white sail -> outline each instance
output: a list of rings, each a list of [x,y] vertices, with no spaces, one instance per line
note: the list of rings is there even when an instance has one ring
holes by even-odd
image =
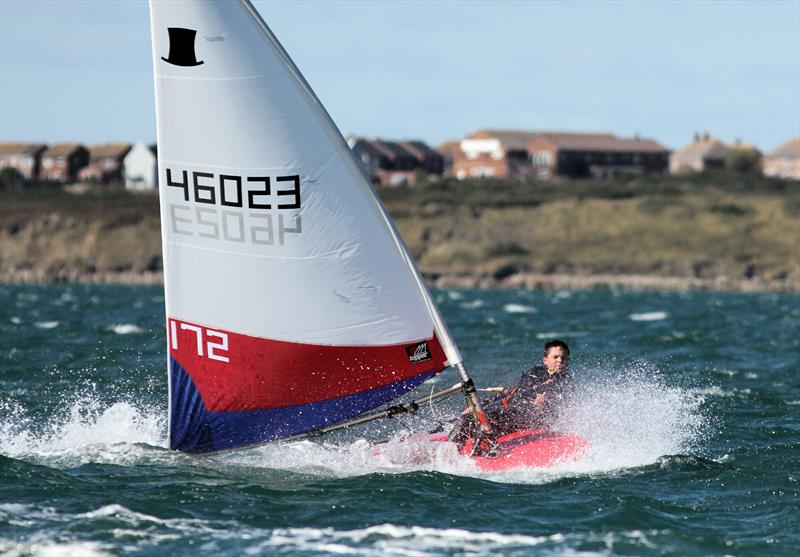
[[[271,32],[247,1],[151,1],[166,304],[170,352],[171,446],[190,451],[215,450],[289,436],[359,414],[407,391],[460,356],[412,262],[338,130]]]

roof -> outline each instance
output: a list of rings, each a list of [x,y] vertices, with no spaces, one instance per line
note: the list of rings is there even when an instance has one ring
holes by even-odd
[[[396,160],[403,157],[416,160],[414,154],[405,149],[401,144],[396,142],[376,139],[371,142],[373,147],[374,147],[383,154],[387,156],[392,160]]]
[[[400,146],[404,148],[407,151],[411,153],[418,159],[423,159],[427,157],[441,157],[440,153],[433,149],[424,142],[420,140],[408,140],[399,142]]]
[[[131,144],[125,143],[108,143],[104,144],[89,146],[88,149],[91,157],[96,158],[120,158],[125,156],[132,148]]]
[[[365,152],[374,157],[389,157],[385,153],[374,146],[370,140],[360,137],[348,137],[348,143],[352,150],[359,152]]]
[[[725,158],[732,149],[719,140],[711,138],[707,139],[699,139],[694,141],[688,145],[678,150],[674,153],[677,157],[684,158],[717,159]]]
[[[560,149],[567,150],[587,151],[648,152],[658,153],[667,152],[667,149],[652,139],[642,138],[619,138],[610,133],[562,132],[539,131],[499,130],[486,129],[478,131],[469,136],[468,139],[485,139],[494,138],[498,140],[506,150],[528,150],[528,146],[534,139],[544,139],[550,142]]]
[[[561,150],[586,151],[667,153],[667,149],[652,139],[642,138],[620,138],[608,133],[577,133],[555,132],[542,132],[536,136],[552,143]]]
[[[461,150],[460,145],[460,141],[454,140],[449,140],[442,143],[436,147],[436,151],[437,151],[444,156],[451,159],[464,156]]]
[[[504,146],[506,150],[526,150],[528,144],[541,132],[530,131],[510,130],[487,129],[483,130],[479,130],[466,138],[469,139],[496,139]]]
[[[85,148],[79,143],[62,143],[49,146],[42,155],[44,157],[56,157],[67,156],[73,153],[80,148]]]
[[[26,143],[5,143],[0,143],[0,155],[34,155],[46,149],[46,145],[42,144]]]
[[[800,158],[800,138],[796,138],[791,140],[790,140],[767,155],[768,157],[781,158]]]

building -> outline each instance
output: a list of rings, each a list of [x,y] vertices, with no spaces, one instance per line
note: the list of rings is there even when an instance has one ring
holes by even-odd
[[[390,141],[382,139],[367,140],[363,138],[351,137],[348,142],[356,157],[373,183],[384,186],[395,186],[403,184],[413,184],[419,171],[431,174],[441,175],[444,170],[444,159],[442,155],[420,140],[396,141]]]
[[[770,153],[764,156],[762,163],[763,174],[768,176],[800,180],[800,138],[795,138],[782,145]]]
[[[13,168],[17,170],[24,179],[28,181],[37,179],[39,175],[41,163],[41,156],[47,146],[43,144],[23,143],[0,143],[0,169],[7,168]]]
[[[441,153],[419,140],[413,140],[409,141],[402,141],[398,144],[405,150],[413,155],[417,162],[417,168],[429,174],[439,175],[443,174],[445,163],[444,158]]]
[[[133,146],[125,157],[123,162],[125,187],[130,190],[138,191],[155,189],[158,185],[158,174],[156,145],[152,145],[148,146],[143,143],[138,143]]]
[[[77,179],[79,170],[88,164],[89,160],[89,152],[84,146],[78,143],[61,143],[49,147],[41,154],[41,168],[39,177],[44,180],[63,182],[71,182]]]
[[[452,172],[458,179],[485,177],[496,177],[515,180],[544,179],[559,176],[576,178],[589,177],[603,178],[621,174],[639,174],[645,172],[665,172],[668,164],[669,151],[653,140],[636,137],[627,139],[608,133],[545,132],[502,130],[480,130],[460,142],[461,156],[453,159]]]
[[[118,184],[123,182],[123,162],[125,157],[131,149],[131,145],[127,143],[108,143],[104,144],[91,146],[88,148],[89,156],[89,163],[79,170],[78,178],[83,181],[93,181],[108,184]]]
[[[560,132],[542,132],[527,145],[534,177],[541,179],[559,176],[577,178],[589,177],[598,178],[609,178],[622,175],[635,175],[645,173],[666,173],[669,162],[669,151],[654,140],[639,137],[629,138],[619,138],[611,134],[568,133]]]
[[[690,171],[702,172],[707,170],[724,169],[727,158],[732,149],[721,141],[711,137],[707,132],[702,135],[695,134],[693,142],[676,151],[671,154],[669,164],[670,174]]]
[[[460,142],[461,155],[453,159],[451,171],[458,179],[492,177],[527,180],[532,170],[528,151],[528,144],[537,136],[536,132],[508,130],[494,130],[490,129],[477,131]]]

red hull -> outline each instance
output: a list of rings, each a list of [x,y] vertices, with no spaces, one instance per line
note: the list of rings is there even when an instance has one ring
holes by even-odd
[[[556,433],[544,430],[523,430],[498,438],[500,453],[493,457],[472,456],[473,460],[480,469],[487,471],[500,471],[516,468],[544,468],[551,467],[559,463],[579,460],[585,453],[588,443],[584,438],[576,435]],[[431,436],[431,441],[447,441],[447,434],[435,434]],[[469,455],[473,443],[469,441],[460,453],[465,456]]]

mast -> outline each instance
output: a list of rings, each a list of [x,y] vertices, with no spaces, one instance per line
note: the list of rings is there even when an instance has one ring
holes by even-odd
[[[391,236],[399,253],[413,277],[433,321],[435,331],[441,342],[449,363],[455,369],[474,420],[484,435],[491,435],[493,432],[480,403],[474,383],[465,366],[462,355],[424,281],[418,268],[409,253],[398,231],[381,200],[370,185],[362,167],[355,159],[350,148],[333,120],[288,54],[249,0],[240,0],[257,23],[267,38],[280,54],[284,62],[301,85],[322,118],[324,118],[335,132],[333,139],[349,156],[345,157],[350,171],[362,177],[360,183],[364,185],[365,192],[372,201],[390,231]]]

